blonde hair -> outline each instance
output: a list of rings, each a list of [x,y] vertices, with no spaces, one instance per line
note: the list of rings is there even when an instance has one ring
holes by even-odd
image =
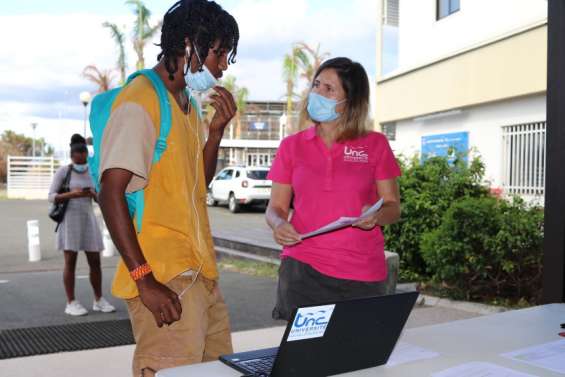
[[[361,64],[353,61],[348,58],[340,57],[327,60],[319,67],[314,77],[314,81],[321,72],[327,69],[332,69],[336,71],[346,95],[346,108],[338,120],[338,134],[337,141],[341,142],[356,139],[367,134],[368,130],[369,94],[369,81],[365,70]],[[308,101],[307,97],[302,101],[299,123],[300,129],[304,129],[307,124],[316,122],[311,119],[307,111]]]

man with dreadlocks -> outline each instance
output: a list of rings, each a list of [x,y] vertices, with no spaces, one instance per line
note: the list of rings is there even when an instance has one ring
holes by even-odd
[[[122,90],[114,102],[111,115],[102,137],[100,169],[101,179],[100,203],[106,223],[122,257],[117,269],[112,290],[114,295],[126,300],[136,343],[133,365],[134,376],[153,376],[159,369],[217,359],[219,355],[232,352],[231,338],[227,308],[218,287],[218,274],[205,201],[207,185],[215,173],[219,145],[225,128],[237,111],[232,95],[225,89],[215,84],[235,58],[239,37],[238,26],[234,18],[213,1],[201,0],[183,0],[177,2],[164,16],[158,63],[154,68],[168,90],[171,109],[172,126],[167,141],[167,147],[159,162],[151,164],[160,124],[159,99],[150,81],[144,76],[138,76]],[[210,97],[216,113],[209,126],[209,134],[205,144],[200,130],[198,110],[189,96],[212,89],[216,93]],[[144,188],[145,206],[141,232],[137,233],[129,215],[124,193],[137,191]]]

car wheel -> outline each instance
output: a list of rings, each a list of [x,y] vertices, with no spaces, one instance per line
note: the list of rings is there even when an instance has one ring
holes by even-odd
[[[240,212],[241,207],[234,195],[232,192],[229,197],[228,203],[228,207],[231,213],[236,213]]]
[[[217,202],[213,197],[211,192],[209,191],[207,194],[206,201],[207,205],[211,207],[213,207],[217,206],[218,203]]]

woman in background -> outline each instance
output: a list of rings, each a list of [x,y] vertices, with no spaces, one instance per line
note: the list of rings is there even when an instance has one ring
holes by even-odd
[[[65,263],[63,277],[64,285],[67,297],[66,314],[74,316],[86,315],[89,311],[75,299],[75,274],[78,250],[85,251],[90,270],[90,280],[94,293],[93,310],[107,313],[115,311],[115,308],[102,297],[102,274],[100,258],[100,252],[104,249],[101,232],[94,214],[92,203],[97,197],[91,177],[88,170],[87,159],[88,152],[86,141],[81,135],[74,134],[71,139],[70,147],[71,165],[60,167],[56,173],[50,188],[49,201],[53,203],[68,202],[64,218],[57,230],[57,248],[64,252]],[[70,168],[69,192],[59,194],[60,189]]]

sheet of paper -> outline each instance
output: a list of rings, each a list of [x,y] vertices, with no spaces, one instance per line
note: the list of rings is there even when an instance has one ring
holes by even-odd
[[[556,372],[558,373],[565,374],[565,339],[526,348],[503,354],[501,356],[509,358],[513,360],[525,363]]]
[[[396,346],[387,363],[385,367],[394,367],[394,366],[411,362],[421,360],[434,358],[439,356],[439,353],[422,348],[417,346],[402,342],[399,342]]]
[[[337,220],[318,229],[314,231],[301,235],[301,239],[304,239],[312,237],[350,226],[359,221],[365,218],[370,216],[378,211],[381,207],[383,203],[383,199],[381,199],[371,207],[364,212],[358,217],[342,217]]]
[[[471,362],[456,366],[437,373],[432,374],[432,377],[536,377],[536,376],[517,371],[486,362]]]

